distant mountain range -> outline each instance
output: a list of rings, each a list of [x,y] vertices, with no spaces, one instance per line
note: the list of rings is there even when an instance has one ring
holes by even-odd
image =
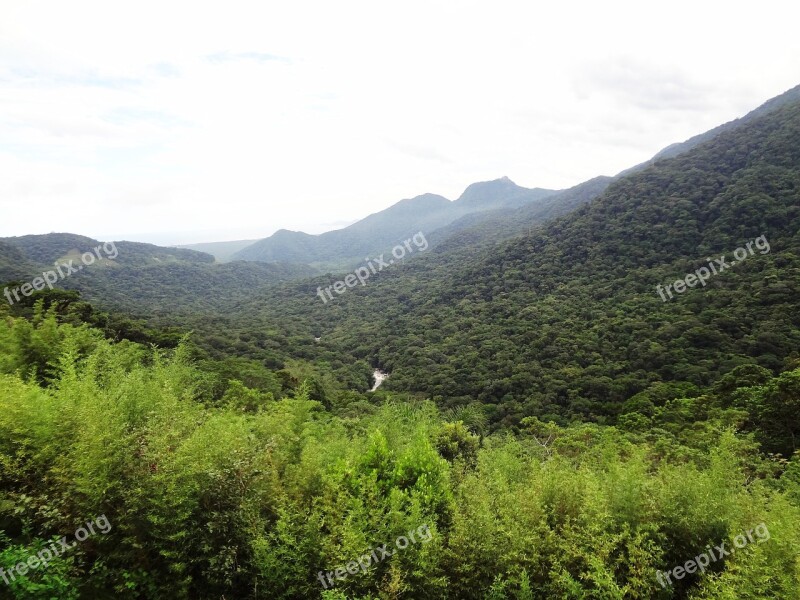
[[[465,216],[475,215],[478,222],[481,215],[500,209],[512,209],[536,204],[558,192],[539,188],[529,189],[517,185],[507,177],[492,181],[475,183],[469,186],[457,200],[453,201],[437,194],[425,194],[398,202],[385,210],[373,214],[345,228],[316,235],[282,229],[270,236],[244,248],[233,254],[232,259],[265,262],[282,261],[307,264],[324,269],[349,268],[350,265],[362,262],[367,255],[388,250],[398,243],[420,231],[426,235],[452,224]],[[476,221],[465,221],[465,227]]]
[[[421,230],[433,247],[452,237],[448,244],[478,247],[517,235],[547,220],[566,213],[600,195],[613,180],[630,175],[662,160],[680,155],[721,134],[748,123],[800,98],[800,85],[771,100],[746,115],[682,142],[673,144],[658,152],[652,159],[623,171],[615,177],[598,177],[567,190],[531,189],[518,186],[507,177],[470,185],[459,198],[453,201],[437,194],[425,194],[400,201],[386,209],[368,216],[347,227],[317,235],[282,229],[263,239],[186,245],[181,247],[210,253],[220,262],[236,261],[279,262],[307,264],[321,271],[342,271],[362,262],[366,256],[385,251]]]

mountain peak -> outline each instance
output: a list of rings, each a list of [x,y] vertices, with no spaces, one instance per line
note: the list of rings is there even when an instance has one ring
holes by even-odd
[[[474,208],[481,210],[504,207],[517,207],[551,194],[554,190],[545,190],[538,188],[530,189],[519,186],[506,176],[493,180],[474,183],[468,186],[456,202],[459,206]]]
[[[488,181],[474,183],[468,186],[456,202],[459,202],[471,205],[482,203],[487,200],[496,198],[499,195],[507,195],[510,193],[518,193],[526,189],[518,186],[505,175],[501,178]]]

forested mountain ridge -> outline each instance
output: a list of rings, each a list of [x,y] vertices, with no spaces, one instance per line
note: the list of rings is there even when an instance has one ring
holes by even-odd
[[[623,171],[615,177],[600,176],[566,190],[555,193],[540,201],[516,210],[500,209],[486,215],[472,215],[462,218],[450,225],[434,232],[429,236],[434,246],[441,240],[447,240],[447,248],[452,249],[456,246],[482,247],[524,233],[532,227],[545,221],[567,213],[581,205],[599,196],[611,182],[667,158],[675,157],[711,140],[723,132],[731,130],[772,112],[787,104],[800,100],[800,85],[762,104],[746,115],[679,143],[674,143],[660,151],[648,161]]]
[[[513,397],[520,415],[580,414],[584,419],[616,414],[629,396],[661,380],[682,380],[699,386],[739,364],[752,361],[775,370],[799,355],[800,339],[796,303],[800,273],[800,103],[794,103],[724,134],[690,152],[613,183],[601,197],[571,215],[547,225],[539,233],[518,239],[460,275],[454,287],[415,301],[416,309],[393,317],[390,329],[397,349],[374,348],[395,374],[389,385],[446,397],[479,398],[506,413]],[[763,234],[771,242],[772,253],[751,259],[710,281],[708,285],[665,304],[655,292],[655,285],[672,281],[708,262],[707,257],[730,252]],[[443,365],[434,358],[439,351],[449,356]],[[414,339],[420,351],[408,352]],[[434,322],[440,324],[436,331],[425,325]]]

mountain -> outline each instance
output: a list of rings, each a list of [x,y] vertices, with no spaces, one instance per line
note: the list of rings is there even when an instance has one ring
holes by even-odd
[[[371,339],[381,340],[368,353],[392,373],[388,386],[460,402],[475,398],[494,407],[494,417],[512,422],[526,416],[607,419],[617,416],[626,400],[659,380],[701,386],[741,364],[753,363],[778,372],[800,347],[800,313],[796,309],[800,277],[800,104],[795,102],[722,133],[687,153],[658,163],[611,185],[602,196],[573,213],[513,242],[427,289],[418,289],[398,278],[388,296],[396,296],[403,289],[417,289],[402,312],[383,309],[384,323],[370,323]],[[758,252],[731,271],[713,278],[706,287],[664,303],[655,289],[708,265],[709,258],[731,253],[764,236],[771,246],[771,253]],[[358,309],[352,319],[339,325],[345,347],[360,338]],[[358,298],[364,311],[376,308]],[[445,364],[435,359],[443,353],[449,357]]]
[[[465,255],[472,255],[492,245],[498,244],[502,241],[527,232],[553,218],[567,213],[599,196],[614,179],[610,177],[600,176],[593,179],[557,193],[549,195],[541,200],[516,209],[506,208],[465,216],[444,227],[434,231],[429,237],[430,244],[435,247],[439,253],[448,252],[451,261],[464,260]]]
[[[363,261],[366,256],[387,251],[404,240],[421,231],[426,235],[470,214],[483,214],[498,208],[512,208],[538,202],[555,193],[551,190],[522,188],[506,177],[498,180],[471,184],[455,202],[434,194],[426,194],[401,201],[382,211],[373,214],[345,228],[316,235],[282,230],[235,253],[232,259],[269,262],[280,261],[306,263],[322,268],[343,270]]]
[[[532,203],[520,209],[498,209],[491,212],[463,217],[449,225],[433,232],[428,238],[432,246],[439,246],[438,250],[451,252],[450,261],[454,262],[496,243],[522,234],[548,220],[567,213],[599,196],[613,181],[634,173],[661,160],[674,157],[684,153],[703,143],[711,140],[721,133],[737,128],[786,105],[800,100],[800,85],[759,106],[743,117],[717,127],[707,132],[694,136],[685,142],[672,144],[659,152],[649,161],[625,170],[613,178],[600,176],[571,188],[548,196],[543,201]]]
[[[205,253],[210,254],[215,258],[217,262],[229,262],[235,253],[255,243],[258,240],[235,240],[237,241],[211,242],[181,245],[175,247],[189,249]]]
[[[499,208],[514,208],[526,205],[553,195],[556,191],[539,188],[528,189],[517,185],[506,176],[496,180],[471,184],[454,203],[461,209],[484,211]]]

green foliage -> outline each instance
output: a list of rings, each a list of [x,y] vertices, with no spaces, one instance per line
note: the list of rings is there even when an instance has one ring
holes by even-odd
[[[73,560],[69,557],[52,557],[46,567],[40,565],[37,570],[30,570],[24,575],[5,573],[5,578],[9,581],[0,580],[0,590],[6,587],[13,598],[23,598],[33,600],[50,600],[54,598],[66,600],[77,600],[79,596],[79,583],[74,573]],[[57,540],[31,539],[29,545],[20,545],[12,543],[6,535],[0,533],[0,543],[5,547],[0,553],[0,566],[9,568],[21,563],[25,563],[29,557],[36,555],[41,549],[52,543],[58,545]],[[4,593],[0,592],[0,596],[6,597]]]
[[[743,387],[737,388],[734,394],[734,403],[747,411],[750,416],[750,427],[757,431],[757,437],[766,451],[791,456],[800,446],[800,370],[785,373],[761,386]]]
[[[436,449],[442,457],[451,462],[457,459],[464,461],[468,465],[474,465],[476,460],[480,442],[478,437],[470,433],[461,421],[454,423],[444,423],[441,430],[436,436],[435,441]]]
[[[656,429],[650,433],[589,424],[562,427],[530,417],[518,435],[496,434],[480,439],[460,421],[445,421],[432,403],[391,400],[343,419],[325,410],[307,381],[281,399],[233,380],[217,402],[185,343],[168,352],[108,341],[91,328],[58,323],[53,311],[33,317],[35,323],[6,316],[1,335],[5,370],[0,376],[0,528],[5,534],[0,566],[9,565],[45,540],[69,532],[92,515],[105,514],[113,529],[80,543],[67,558],[20,579],[8,589],[13,597],[107,597],[109,592],[121,598],[538,598],[770,597],[791,598],[799,594],[800,484],[795,460],[778,462],[759,453],[751,434],[732,431],[730,414],[744,415],[758,439],[772,414],[761,409],[793,395],[798,370],[765,381],[763,372],[739,371],[718,395],[671,398],[688,387],[652,388],[645,413]],[[767,524],[773,537],[663,591],[654,576],[761,522]],[[431,534],[325,590],[318,578],[422,527]],[[732,406],[728,395],[747,398],[757,390],[756,414]],[[52,355],[26,351],[44,340],[52,340]],[[19,377],[39,370],[49,375],[42,381]]]

